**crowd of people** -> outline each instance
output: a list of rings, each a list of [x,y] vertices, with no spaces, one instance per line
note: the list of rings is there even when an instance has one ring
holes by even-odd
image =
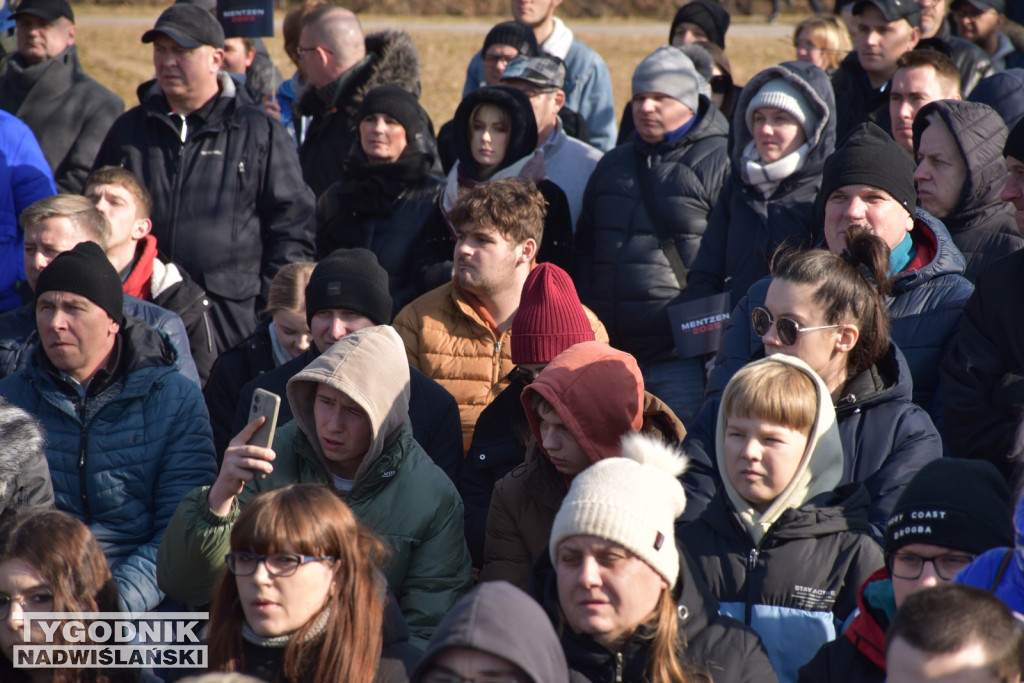
[[[727,58],[729,10],[716,0],[683,3],[661,45],[632,67],[631,102],[616,110],[607,64],[554,13],[562,0],[512,1],[510,15],[467,48],[465,88],[448,121],[433,121],[420,104],[420,53],[405,31],[365,32],[353,11],[311,0],[285,15],[283,37],[293,73],[285,80],[260,40],[242,35],[211,0],[183,0],[163,10],[140,39],[152,49],[154,75],[130,107],[81,68],[74,11],[66,0],[24,0],[6,9],[15,27],[0,82],[0,681],[263,680],[269,681],[858,683],[963,680],[1020,683],[1024,674],[1024,330],[1013,293],[1024,269],[1024,27],[1004,0],[861,0],[816,11],[793,29],[794,57],[737,84]],[[24,668],[16,655],[22,645],[88,646],[26,619],[33,612],[204,613],[205,669]]]

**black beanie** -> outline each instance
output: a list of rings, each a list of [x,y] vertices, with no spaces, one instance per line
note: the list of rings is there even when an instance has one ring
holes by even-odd
[[[347,309],[366,316],[377,325],[389,325],[392,315],[392,300],[388,287],[388,273],[380,266],[374,253],[366,249],[338,249],[319,262],[313,270],[305,290],[307,323],[311,324],[314,313],[326,309]]]
[[[1004,146],[1003,153],[1004,157],[1011,156],[1020,161],[1024,162],[1024,117],[1013,128],[1010,132]]]
[[[668,43],[672,45],[672,39],[678,25],[683,22],[691,23],[700,27],[707,36],[709,41],[725,49],[725,37],[730,24],[730,15],[719,3],[712,0],[693,0],[679,8],[671,24]]]
[[[535,56],[540,53],[534,30],[525,24],[515,21],[506,21],[496,25],[488,32],[483,45],[483,54],[491,46],[497,44],[510,46],[518,50],[520,55]]]
[[[124,325],[122,282],[116,270],[101,247],[96,242],[80,242],[71,250],[58,254],[43,270],[38,277],[35,290],[36,298],[48,291],[67,292],[82,296],[100,307],[117,323]]]
[[[885,190],[913,216],[917,199],[917,194],[913,176],[916,166],[911,156],[875,123],[861,123],[853,129],[826,160],[824,165],[820,195],[824,203],[833,192],[842,186],[863,184]]]
[[[421,109],[415,96],[403,88],[393,84],[389,84],[373,88],[365,96],[358,111],[357,121],[361,121],[368,116],[374,114],[382,114],[393,117],[402,125],[409,140],[423,130],[423,119],[421,115]]]
[[[886,528],[885,553],[890,554],[909,544],[920,543],[938,546],[978,555],[992,548],[1014,545],[1013,509],[1010,489],[997,469],[987,461],[943,457],[930,462],[916,473],[897,500]]]

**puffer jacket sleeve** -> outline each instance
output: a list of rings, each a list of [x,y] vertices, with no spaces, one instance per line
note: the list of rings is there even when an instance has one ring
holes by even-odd
[[[260,190],[257,208],[260,219],[263,247],[260,273],[262,297],[266,298],[273,275],[285,264],[312,260],[314,254],[315,212],[315,197],[303,179],[302,172],[294,143],[280,123],[264,116],[270,129],[268,150],[262,162]]]
[[[406,619],[410,632],[410,642],[423,650],[440,620],[472,586],[472,574],[470,557],[465,543],[463,522],[464,510],[453,484],[446,482],[447,495],[442,498],[425,535],[417,541],[404,574],[398,600],[399,606]]]
[[[850,553],[843,585],[838,594],[833,609],[833,613],[840,624],[857,608],[857,598],[860,587],[867,581],[869,577],[885,565],[885,561],[881,546],[870,535],[863,533],[855,536],[845,552]]]
[[[604,157],[598,163],[590,177],[585,188],[580,211],[576,226],[573,262],[571,272],[580,300],[585,303],[592,300],[594,262],[596,245],[595,236],[596,227],[593,215],[597,192],[595,179],[602,170],[602,161],[608,157]]]
[[[511,583],[524,591],[528,590],[533,562],[526,542],[519,530],[519,520],[512,504],[513,495],[512,490],[521,484],[522,477],[525,471],[525,465],[521,465],[495,485],[487,518],[483,564],[480,574],[481,581],[503,580]]]
[[[154,608],[161,602],[163,595],[158,586],[156,565],[158,549],[167,526],[184,496],[194,487],[212,484],[216,476],[216,470],[212,439],[206,407],[198,388],[178,373],[172,373],[163,377],[164,393],[160,399],[161,406],[176,407],[176,414],[169,419],[170,431],[166,440],[167,448],[161,456],[157,479],[153,484],[154,506],[154,519],[153,528],[157,530],[149,542],[138,547],[134,553],[111,569],[126,611],[143,611]]]
[[[230,550],[230,531],[239,514],[240,506],[236,500],[229,515],[222,517],[214,514],[210,509],[207,499],[210,486],[196,487],[181,501],[167,527],[157,557],[157,577],[160,588],[172,599],[194,607],[206,605],[211,602],[224,565],[224,557]]]
[[[1014,447],[1014,439],[1024,411],[1024,368],[1019,361],[1020,325],[1014,318],[1015,309],[1006,298],[1009,287],[1020,278],[1008,271],[1019,271],[1021,260],[1019,256],[1011,256],[982,274],[976,290],[964,307],[958,340],[942,365],[942,386],[947,442],[950,454],[957,457],[971,457],[991,460],[1007,477],[1013,473],[1008,457]]]
[[[716,204],[709,216],[706,228],[687,278],[687,285],[683,295],[684,300],[691,301],[726,291],[726,251],[729,227],[731,220],[731,207],[733,189],[737,181],[735,176],[730,176],[723,187]]]
[[[754,631],[737,620],[717,614],[711,622],[690,645],[692,653],[715,683],[773,683],[778,680],[762,641]]]

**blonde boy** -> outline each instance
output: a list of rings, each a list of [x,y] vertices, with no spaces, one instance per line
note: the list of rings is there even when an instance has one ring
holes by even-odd
[[[855,609],[857,588],[884,562],[880,546],[872,539],[867,514],[869,495],[859,482],[836,488],[842,476],[844,459],[830,394],[822,380],[802,360],[781,354],[747,365],[734,376],[724,392],[718,421],[717,456],[724,483],[700,518],[680,529],[680,541],[693,556],[704,579],[721,602],[721,612],[744,621],[760,634],[780,681],[797,681],[797,670],[825,643],[835,638],[839,624]]]

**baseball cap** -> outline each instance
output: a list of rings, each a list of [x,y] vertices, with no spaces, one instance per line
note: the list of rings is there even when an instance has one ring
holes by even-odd
[[[879,10],[887,22],[894,22],[904,18],[912,27],[920,27],[921,13],[915,0],[860,0],[854,4],[852,12],[855,16],[860,14],[866,6],[873,6]]]
[[[74,22],[74,15],[70,5],[66,0],[23,0],[18,5],[12,16],[16,18],[20,15],[30,15],[39,17],[49,21],[54,21],[62,16]]]
[[[981,12],[991,9],[1000,14],[1005,14],[1006,8],[1006,3],[1002,0],[958,0],[951,5],[961,6],[966,3],[972,6],[976,9]]]
[[[548,55],[527,56],[519,55],[508,64],[501,77],[501,81],[516,80],[523,80],[539,87],[564,89],[566,77],[566,68],[564,62],[559,58]]]
[[[224,32],[220,24],[211,13],[195,4],[179,3],[167,8],[159,17],[153,29],[146,31],[142,37],[142,43],[152,43],[158,35],[166,35],[184,48],[191,49],[206,45],[222,49],[224,45]]]

